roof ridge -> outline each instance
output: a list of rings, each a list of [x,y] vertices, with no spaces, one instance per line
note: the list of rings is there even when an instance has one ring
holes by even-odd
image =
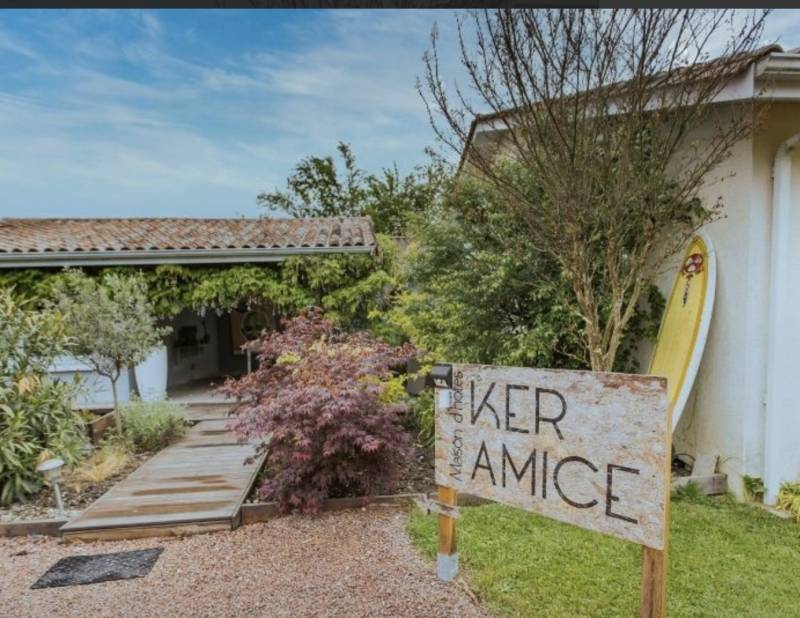
[[[173,256],[186,252],[193,254],[208,252],[245,251],[268,254],[336,252],[356,248],[369,251],[377,245],[371,221],[368,217],[284,218],[250,218],[128,217],[54,218],[0,218],[0,267],[30,259],[42,261],[48,254],[55,261],[70,255],[91,253],[96,261],[121,254],[143,256],[156,253]],[[244,257],[240,259],[222,255],[226,259],[248,260]]]
[[[716,56],[695,64],[699,66],[721,61],[727,58],[732,59],[741,57],[747,60],[746,64],[749,66],[759,61],[766,55],[774,52],[781,53],[785,53],[783,47],[779,44],[773,42],[754,49],[747,52],[743,52],[729,56]],[[483,122],[495,120],[512,114],[517,111],[517,107],[509,107],[509,108],[481,114],[476,114],[472,122],[472,126],[478,122]],[[607,86],[614,86],[626,83],[626,81],[609,84]],[[674,71],[680,71],[687,67],[676,67]]]
[[[368,215],[353,215],[351,216],[309,217],[186,217],[176,216],[154,217],[0,217],[0,223],[7,222],[38,222],[61,221],[75,221],[79,222],[94,221],[212,221],[320,221],[364,220],[371,221]]]

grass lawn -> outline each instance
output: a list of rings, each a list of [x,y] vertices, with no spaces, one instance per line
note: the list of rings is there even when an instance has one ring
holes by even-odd
[[[511,508],[493,504],[484,506],[462,508],[458,526],[458,543],[462,569],[487,608],[499,616],[633,616],[638,614],[640,547]],[[672,510],[668,600],[669,616],[714,616],[747,617],[800,616],[800,525],[728,499],[698,499],[673,499]],[[436,517],[414,512],[407,528],[416,545],[428,556],[435,558]]]

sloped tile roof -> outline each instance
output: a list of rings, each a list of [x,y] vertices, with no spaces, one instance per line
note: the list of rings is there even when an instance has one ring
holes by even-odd
[[[363,249],[369,252],[376,244],[370,220],[364,217],[345,218],[273,219],[116,218],[96,219],[36,219],[10,218],[0,219],[0,262],[26,256],[37,258],[47,254],[54,257],[86,253],[101,256],[128,252],[132,255],[171,252],[186,254],[209,252],[220,254],[233,250],[266,256],[270,254],[321,253]]]

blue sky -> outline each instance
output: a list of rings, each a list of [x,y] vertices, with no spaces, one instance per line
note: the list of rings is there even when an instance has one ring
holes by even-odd
[[[362,166],[375,171],[394,162],[404,171],[425,160],[424,149],[434,140],[415,82],[433,22],[439,23],[450,70],[456,67],[453,12],[435,11],[1,11],[0,16],[0,216],[253,216],[261,213],[254,199],[259,192],[281,186],[297,160],[307,155],[333,153],[337,140],[350,142]],[[778,38],[785,48],[800,45],[790,34],[800,26],[800,11],[783,11],[771,16],[766,38]]]

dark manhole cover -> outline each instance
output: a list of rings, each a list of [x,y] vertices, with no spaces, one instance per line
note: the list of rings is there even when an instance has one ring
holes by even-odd
[[[110,581],[143,577],[149,573],[164,548],[149,549],[106,554],[72,556],[61,559],[48,570],[31,588],[36,589],[89,584]]]

